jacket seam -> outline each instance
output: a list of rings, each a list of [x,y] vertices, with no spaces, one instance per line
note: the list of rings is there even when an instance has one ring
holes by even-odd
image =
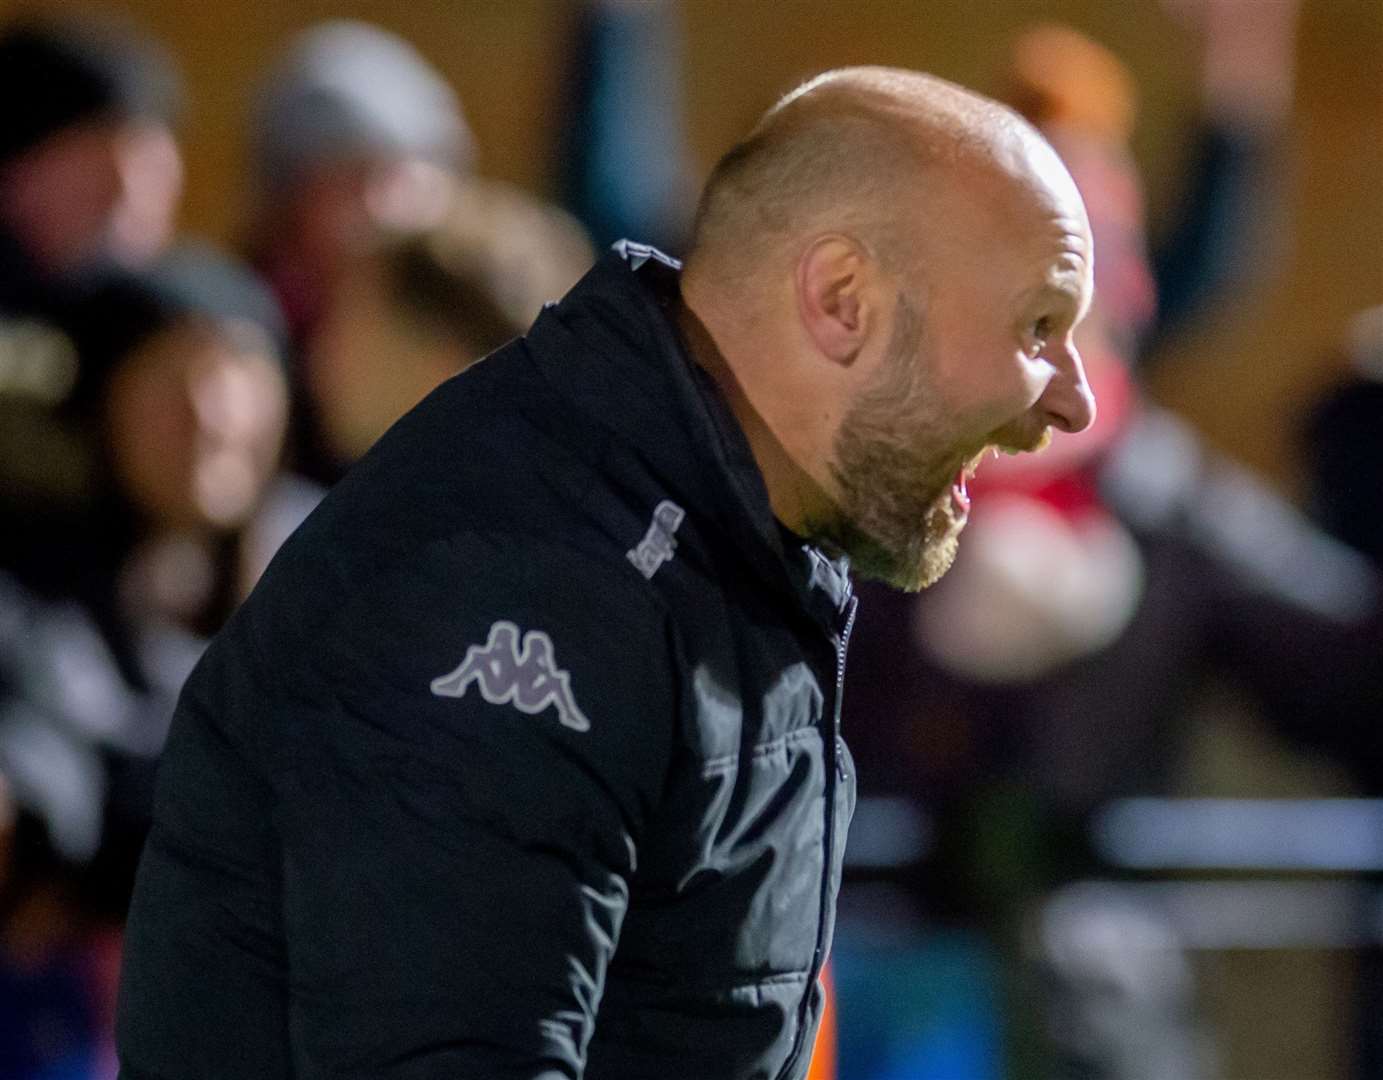
[[[819,740],[823,737],[820,731],[814,724],[792,730],[768,742],[752,746],[747,755],[751,760],[765,757],[789,746],[815,738]],[[702,765],[702,776],[731,768],[745,756],[742,751],[729,754],[706,760]]]

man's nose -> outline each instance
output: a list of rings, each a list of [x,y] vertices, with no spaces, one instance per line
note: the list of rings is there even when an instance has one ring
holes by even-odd
[[[1062,431],[1074,434],[1085,430],[1093,423],[1096,413],[1096,401],[1088,382],[1080,355],[1075,348],[1070,347],[1055,376],[1048,385],[1038,405],[1045,413],[1048,424]]]

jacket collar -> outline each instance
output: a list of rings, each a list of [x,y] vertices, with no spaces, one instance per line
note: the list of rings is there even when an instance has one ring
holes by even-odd
[[[692,359],[678,329],[675,314],[680,295],[680,263],[655,249],[626,240],[616,244],[558,305],[550,305],[527,336],[536,362],[549,382],[591,421],[634,447],[682,506],[712,519],[763,580],[798,597],[813,616],[835,631],[850,594],[846,560],[829,558],[789,532],[774,518],[763,479],[744,433],[711,377]]]

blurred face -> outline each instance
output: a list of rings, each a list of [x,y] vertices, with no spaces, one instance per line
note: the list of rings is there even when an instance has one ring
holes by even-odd
[[[47,273],[60,274],[71,271],[102,251],[114,209],[122,196],[121,164],[122,128],[118,123],[93,121],[58,132],[5,168],[0,189],[0,209],[6,222],[30,255]]]
[[[108,437],[118,482],[134,504],[160,526],[199,531],[233,529],[243,524],[259,503],[276,468],[284,436],[287,411],[287,384],[257,327],[231,327],[187,319],[150,338],[123,360],[111,381],[108,404]]]
[[[416,158],[351,160],[326,164],[303,179],[288,199],[289,224],[281,235],[271,236],[268,240],[295,247],[318,268],[334,272],[352,261],[384,232],[419,231],[434,226],[442,219],[450,203],[455,182],[454,175],[437,165]]]
[[[1083,209],[1072,187],[1053,183],[998,217],[986,212],[961,228],[937,250],[950,252],[941,271],[930,275],[924,301],[899,292],[886,353],[838,427],[830,466],[840,513],[830,538],[851,557],[856,572],[912,591],[934,583],[951,565],[970,509],[966,481],[990,449],[1017,452],[1044,447],[1053,428],[1078,432],[1091,424],[1094,405],[1072,334],[1088,306],[1091,289],[1091,246]]]
[[[5,220],[40,266],[50,273],[65,274],[92,259],[108,257],[125,266],[146,265],[171,239],[183,187],[183,163],[174,135],[160,122],[136,120],[132,121],[93,121],[56,134],[12,164],[1,183]]]
[[[173,133],[164,125],[154,122],[139,122],[128,126],[118,148],[118,165],[121,181],[120,196],[112,212],[108,236],[109,253],[120,265],[135,267],[147,264],[165,248],[172,239],[183,189],[184,173],[181,153]]]
[[[314,171],[286,193],[266,195],[259,256],[284,308],[296,340],[306,340],[315,336],[329,306],[346,278],[367,258],[371,247],[390,235],[427,229],[439,223],[450,204],[456,178],[445,170],[419,159],[334,161]]]

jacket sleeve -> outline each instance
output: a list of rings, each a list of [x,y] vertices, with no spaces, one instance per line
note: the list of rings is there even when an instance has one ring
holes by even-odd
[[[302,1075],[579,1079],[636,869],[641,826],[659,797],[670,754],[677,695],[665,620],[634,573],[525,541],[473,540],[437,544],[343,610],[339,629],[316,649],[303,681],[313,705],[297,736],[295,761],[278,814],[284,846],[284,912],[291,986],[290,1036]]]

